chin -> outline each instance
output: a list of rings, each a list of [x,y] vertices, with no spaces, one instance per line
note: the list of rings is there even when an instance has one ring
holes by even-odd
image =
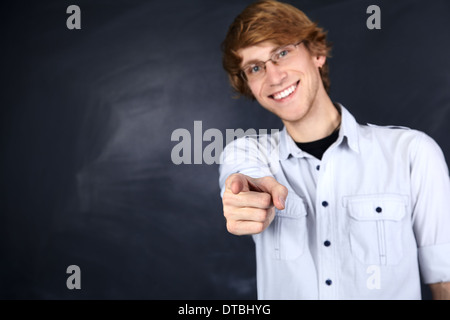
[[[281,120],[291,122],[295,122],[300,120],[305,116],[309,109],[304,103],[292,101],[293,102],[288,105],[278,106],[272,106],[269,108],[265,108],[280,118]]]
[[[303,116],[304,115],[295,115],[289,114],[291,115],[276,115],[284,122],[288,122],[292,123],[297,122],[302,120]]]

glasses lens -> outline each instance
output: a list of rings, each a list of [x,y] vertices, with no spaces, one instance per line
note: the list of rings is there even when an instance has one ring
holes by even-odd
[[[263,62],[261,62],[259,63],[253,64],[248,66],[243,70],[245,76],[248,82],[249,81],[255,80],[260,78],[264,75],[265,71],[265,67]]]
[[[281,48],[274,53],[271,60],[276,62],[278,63],[282,63],[288,61],[292,56],[293,51],[295,50],[295,46],[293,45],[289,45],[282,48]]]
[[[265,63],[271,60],[273,63],[278,65],[286,63],[294,56],[293,52],[296,48],[296,47],[300,42],[296,44],[291,44],[280,48],[274,52],[270,59],[265,62],[260,61],[260,62],[253,64],[248,66],[243,69],[242,74],[244,80],[251,82],[262,78],[265,74]]]

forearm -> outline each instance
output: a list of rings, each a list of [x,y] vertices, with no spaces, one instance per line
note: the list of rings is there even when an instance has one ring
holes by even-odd
[[[430,284],[430,287],[432,295],[433,300],[450,300],[450,282],[440,282],[442,283],[438,283]]]

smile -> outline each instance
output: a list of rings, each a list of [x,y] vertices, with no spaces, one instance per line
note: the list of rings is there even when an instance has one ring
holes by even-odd
[[[269,96],[275,100],[279,100],[284,99],[290,96],[296,89],[299,83],[299,80],[298,82],[279,92],[272,94],[273,95]]]

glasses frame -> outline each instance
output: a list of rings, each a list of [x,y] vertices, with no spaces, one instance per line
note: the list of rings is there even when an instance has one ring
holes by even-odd
[[[270,61],[275,65],[277,65],[277,61],[274,57],[278,54],[285,48],[290,47],[288,46],[293,46],[296,48],[302,43],[305,41],[303,40],[296,43],[286,45],[278,47],[271,55],[269,59],[265,61],[258,61],[258,63],[262,63],[262,64],[264,68],[264,74],[261,76],[264,77],[266,73],[266,63]],[[249,81],[245,73],[244,69],[241,69],[239,74],[244,81],[248,83]],[[252,64],[247,67],[249,67],[255,64]]]

